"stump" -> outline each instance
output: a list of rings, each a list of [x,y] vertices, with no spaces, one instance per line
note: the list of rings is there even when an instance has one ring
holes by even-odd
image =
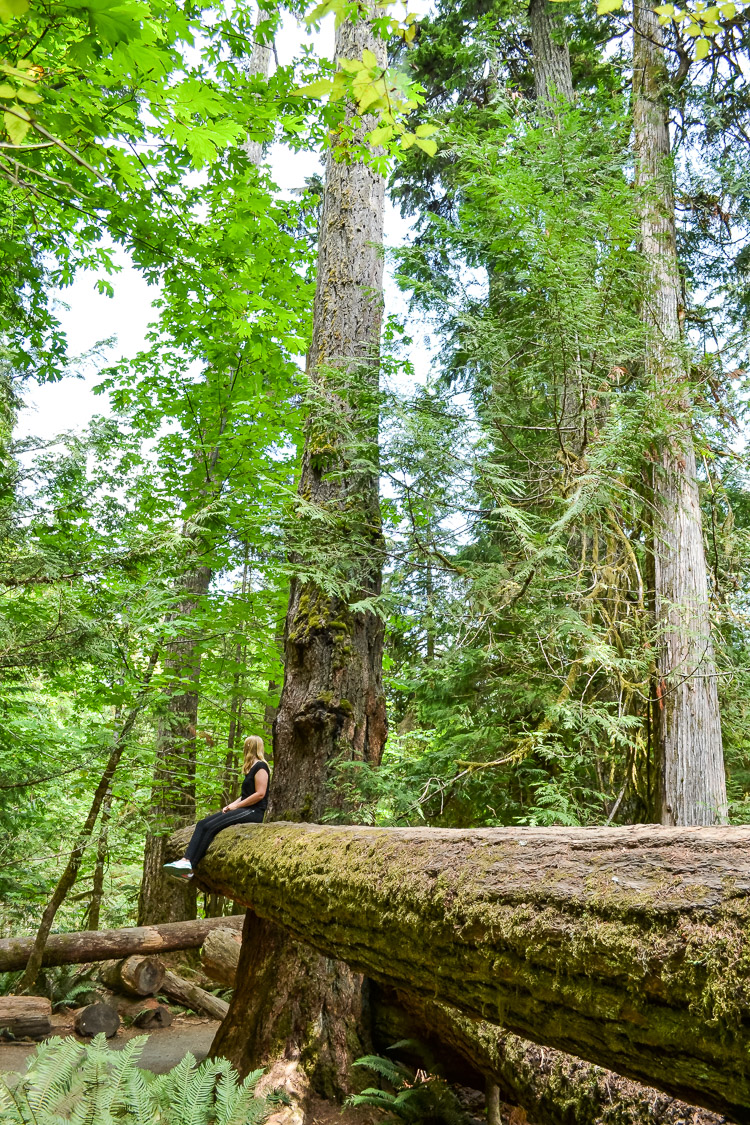
[[[230,988],[234,987],[241,946],[241,934],[233,929],[218,929],[210,932],[201,950],[201,965],[207,976],[213,980]]]
[[[82,1036],[89,1037],[102,1033],[108,1038],[114,1037],[120,1026],[120,1018],[116,1011],[107,1003],[99,1002],[80,1009],[74,1017],[74,1026],[77,1033]]]
[[[166,1005],[161,1004],[149,997],[142,1009],[135,1017],[133,1021],[134,1026],[144,1030],[152,1030],[169,1027],[173,1020],[172,1013]]]
[[[43,1039],[51,1034],[51,1003],[47,998],[32,996],[0,996],[0,1036],[7,1036],[17,1039],[27,1037],[35,1039]]]
[[[122,960],[105,962],[99,972],[100,979],[112,990],[134,996],[150,996],[158,992],[164,979],[165,967],[159,957],[135,955]]]

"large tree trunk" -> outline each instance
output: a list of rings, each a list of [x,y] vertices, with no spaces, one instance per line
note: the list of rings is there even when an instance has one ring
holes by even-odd
[[[200,884],[233,898],[330,957],[338,958],[383,984],[430,997],[476,1018],[488,1019],[528,1039],[579,1056],[691,1102],[750,1122],[750,976],[746,937],[750,905],[750,828],[676,828],[435,830],[272,824],[231,827],[217,837],[199,868]],[[256,956],[270,958],[273,950],[259,948]]]
[[[664,414],[672,419],[673,431],[664,437],[653,467],[655,604],[656,626],[660,636],[655,712],[657,728],[660,778],[658,818],[665,824],[712,824],[726,818],[727,803],[717,686],[709,616],[707,575],[696,472],[686,360],[682,351],[680,324],[681,289],[676,250],[673,183],[669,161],[670,146],[666,94],[668,80],[659,21],[650,7],[636,2],[634,13],[634,114],[637,184],[640,190],[642,252],[646,263],[648,287],[643,313],[648,334],[647,374]]]
[[[558,98],[571,103],[574,96],[569,47],[559,15],[553,8],[549,0],[531,0],[529,5],[536,100],[540,106],[549,108]]]
[[[157,926],[50,934],[43,949],[41,963],[43,967],[67,964],[80,964],[126,957],[136,954],[154,954],[201,947],[209,933],[218,928],[240,930],[244,920],[244,914],[212,919],[200,919]],[[32,937],[0,938],[0,972],[16,971],[26,964],[34,945]]]
[[[382,684],[383,622],[372,612],[352,613],[345,599],[331,596],[310,582],[292,581],[285,629],[285,678],[274,730],[274,770],[268,819],[319,820],[326,806],[338,802],[330,787],[333,763],[344,758],[379,763],[387,730]],[[283,1082],[296,1104],[292,1115],[301,1118],[310,1083],[322,1095],[335,1098],[348,1090],[351,1059],[367,1049],[363,1017],[368,1002],[362,977],[298,944],[268,920],[248,917],[232,1006],[211,1050],[227,1057],[242,1072],[283,1059]],[[344,413],[359,438],[376,450],[377,430],[372,407],[377,392],[382,293],[382,239],[384,180],[362,163],[337,162],[329,153],[321,225],[312,341],[308,368],[332,410]],[[355,600],[380,594],[382,553],[377,472],[362,468],[338,435],[313,414],[307,428],[299,492],[306,500],[342,517],[342,550],[347,550],[347,526],[359,541],[349,568],[356,576]],[[360,58],[366,48],[385,66],[385,48],[366,20],[344,21],[337,31],[336,58]],[[358,399],[362,394],[370,400],[361,415]]]
[[[398,1041],[415,1040],[425,1046],[449,1079],[479,1088],[488,1081],[507,1105],[520,1106],[536,1125],[646,1125],[722,1125],[726,1118],[688,1104],[595,1065],[553,1049],[538,1046],[487,1021],[473,1019],[448,1006],[422,996],[373,987],[373,1019],[376,1048],[384,1050]]]

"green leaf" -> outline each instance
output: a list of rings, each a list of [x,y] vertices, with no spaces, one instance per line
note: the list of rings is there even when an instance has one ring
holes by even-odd
[[[6,22],[13,18],[24,14],[28,9],[30,5],[30,0],[0,0],[0,22]]]
[[[292,95],[299,97],[314,97],[312,98],[322,97],[331,92],[333,88],[333,82],[328,79],[320,79],[309,84],[298,88],[292,91]]]
[[[3,113],[3,118],[6,131],[13,145],[21,145],[31,126],[30,118],[26,114],[25,118],[17,115],[26,113],[18,107],[13,113],[7,112]]]
[[[694,38],[702,35],[702,30],[699,24],[694,22],[690,24],[685,29],[685,34],[689,36]]]
[[[438,126],[425,123],[425,124],[418,125],[414,131],[417,138],[425,138],[431,136],[438,131]]]
[[[371,145],[375,147],[387,143],[392,137],[394,133],[394,129],[389,126],[382,126],[375,129],[369,134],[367,139]]]
[[[0,87],[0,98],[7,99],[11,99],[15,98],[17,92],[15,88],[7,84],[2,84]]]
[[[365,48],[362,53],[362,62],[370,69],[378,67],[378,61],[374,53],[370,50]]]
[[[29,104],[39,104],[43,99],[39,94],[31,90],[24,88],[18,90],[17,97],[23,102]]]
[[[620,9],[623,5],[623,0],[598,0],[597,5],[597,14],[606,14]]]
[[[732,2],[720,5],[720,10],[723,17],[728,20],[732,19],[736,14],[736,5]]]
[[[701,60],[707,57],[710,51],[710,43],[708,39],[704,38],[700,38],[696,40],[695,60]]]
[[[402,149],[407,150],[412,147],[417,139],[413,133],[407,132],[401,137],[400,145]]]
[[[424,139],[417,135],[415,139],[416,145],[426,153],[429,157],[434,157],[437,151],[437,144],[434,140],[428,139]]]

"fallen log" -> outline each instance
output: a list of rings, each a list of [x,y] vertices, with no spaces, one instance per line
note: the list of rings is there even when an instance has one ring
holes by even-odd
[[[86,931],[50,935],[44,950],[43,965],[80,964],[127,957],[134,954],[153,954],[200,947],[214,928],[235,928],[241,932],[244,914],[220,918],[204,919],[150,926],[96,931]],[[0,938],[0,972],[22,969],[26,965],[34,944],[33,937]]]
[[[125,1024],[144,1028],[155,1027],[168,1027],[171,1023],[173,1018],[170,1009],[153,997],[132,998],[121,996],[110,995],[107,1001],[116,1011]]]
[[[79,1036],[92,1037],[102,1033],[108,1038],[114,1037],[120,1026],[120,1019],[116,1010],[105,1002],[97,1002],[81,1009],[74,1015],[74,1027]]]
[[[48,998],[29,996],[1,996],[0,1001],[0,1037],[43,1039],[51,1034],[51,1003]]]
[[[237,930],[219,929],[211,931],[201,949],[201,966],[206,975],[211,979],[230,988],[234,987],[241,946],[241,934]]]
[[[194,984],[181,978],[170,971],[166,971],[160,992],[200,1015],[204,1015],[217,1020],[223,1020],[229,1009],[229,1004],[225,1001]]]
[[[114,991],[133,996],[151,996],[158,992],[164,979],[165,967],[159,957],[134,955],[120,961],[109,961],[104,963],[99,970],[99,977],[106,986]]]
[[[198,870],[200,886],[245,904],[327,955],[342,960],[381,983],[427,996],[476,1018],[484,1018],[530,1040],[584,1058],[687,1101],[750,1123],[750,959],[746,936],[750,914],[750,828],[668,828],[654,825],[607,829],[494,829],[484,830],[382,829],[274,823],[231,827],[218,835]],[[180,851],[189,830],[172,836],[172,848]]]
[[[416,995],[374,987],[373,1018],[376,1045],[382,1053],[399,1041],[417,1040],[425,1045],[447,1072],[447,1077],[475,1086],[487,1079],[505,1103],[521,1107],[530,1120],[547,1125],[662,1125],[725,1125],[727,1117],[696,1107],[600,1067],[556,1050],[533,1044],[486,1021],[472,1019],[449,1007]],[[462,1061],[467,1073],[456,1072],[456,1065]]]

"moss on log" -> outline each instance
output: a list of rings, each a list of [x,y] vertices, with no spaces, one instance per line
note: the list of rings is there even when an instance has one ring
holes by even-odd
[[[507,829],[476,830],[380,829],[277,823],[229,828],[217,837],[199,869],[200,884],[246,905],[328,955],[343,960],[383,984],[422,994],[535,1041],[591,1061],[688,1101],[750,1122],[750,950],[746,939],[750,910],[750,828]],[[172,838],[177,849],[184,841],[184,832]]]
[[[407,993],[375,988],[373,999],[374,1027],[378,1049],[385,1049],[399,1040],[421,1040],[447,1070],[448,1076],[475,1086],[488,1079],[506,1104],[521,1106],[531,1121],[549,1125],[723,1125],[728,1118],[697,1107],[563,1052],[534,1044],[487,1021],[472,1019],[446,1005]],[[455,1072],[461,1061],[469,1070],[468,1075]]]

